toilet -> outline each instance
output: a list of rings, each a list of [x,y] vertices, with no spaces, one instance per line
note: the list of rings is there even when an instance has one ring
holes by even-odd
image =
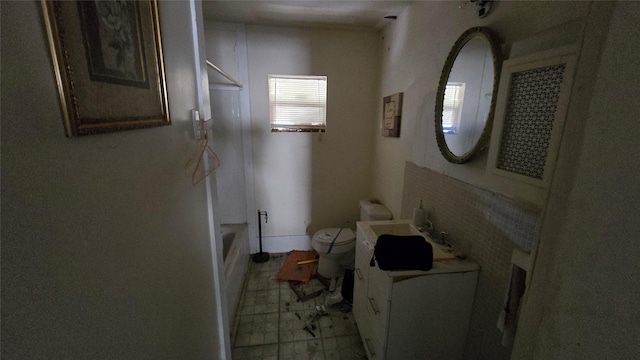
[[[341,277],[346,269],[353,269],[355,261],[355,254],[356,236],[352,229],[348,228],[326,228],[316,232],[312,238],[312,248],[320,255],[317,272],[322,277],[331,279]],[[362,200],[359,202],[360,208],[360,221],[367,221],[390,220],[392,216],[388,209],[375,200]]]

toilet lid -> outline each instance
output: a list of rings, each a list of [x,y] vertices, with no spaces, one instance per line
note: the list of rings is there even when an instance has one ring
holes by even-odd
[[[392,218],[392,215],[387,208],[383,205],[379,203],[366,200],[361,200],[359,203],[360,207],[368,214],[372,220],[388,220]]]
[[[318,242],[323,243],[331,244],[338,234],[338,236],[333,245],[349,243],[355,240],[355,235],[353,231],[349,228],[342,228],[342,230],[339,228],[329,228],[318,231],[314,236],[314,240]]]

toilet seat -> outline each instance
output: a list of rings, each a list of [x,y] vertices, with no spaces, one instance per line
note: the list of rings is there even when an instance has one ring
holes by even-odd
[[[355,240],[355,235],[351,229],[347,228],[326,228],[328,229],[323,229],[317,232],[314,237],[320,242],[325,243],[330,243],[338,236],[334,243],[339,243],[350,242]]]
[[[354,232],[349,228],[327,228],[319,231],[314,234],[312,241],[316,246],[313,247],[321,253],[327,253],[331,247],[331,253],[338,252],[343,252],[348,249],[354,247],[356,239]],[[331,246],[332,242],[334,246]]]

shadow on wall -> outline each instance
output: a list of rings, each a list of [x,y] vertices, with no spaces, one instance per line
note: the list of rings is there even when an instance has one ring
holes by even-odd
[[[329,227],[348,227],[355,231],[360,215],[359,200],[371,197],[370,188],[372,173],[371,163],[373,156],[373,133],[378,122],[374,120],[383,101],[378,98],[377,70],[378,48],[378,34],[368,33],[324,31],[313,34],[309,69],[316,75],[328,75],[327,133],[312,135],[311,149],[312,177],[311,219],[313,223],[307,225],[307,233],[312,235],[318,230]]]

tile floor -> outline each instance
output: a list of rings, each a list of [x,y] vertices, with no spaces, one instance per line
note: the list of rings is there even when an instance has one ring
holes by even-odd
[[[301,303],[287,282],[275,281],[276,274],[286,260],[287,254],[271,254],[271,258],[268,262],[260,264],[250,263],[237,313],[234,319],[231,332],[232,354],[234,360],[254,359],[266,360],[277,359],[313,360],[332,359],[367,359],[352,313],[343,313],[335,306],[325,306],[326,311],[315,307],[325,305],[325,294]],[[307,294],[323,288],[322,284],[316,280],[312,280],[301,288]],[[309,327],[311,332],[304,330],[305,326]]]

